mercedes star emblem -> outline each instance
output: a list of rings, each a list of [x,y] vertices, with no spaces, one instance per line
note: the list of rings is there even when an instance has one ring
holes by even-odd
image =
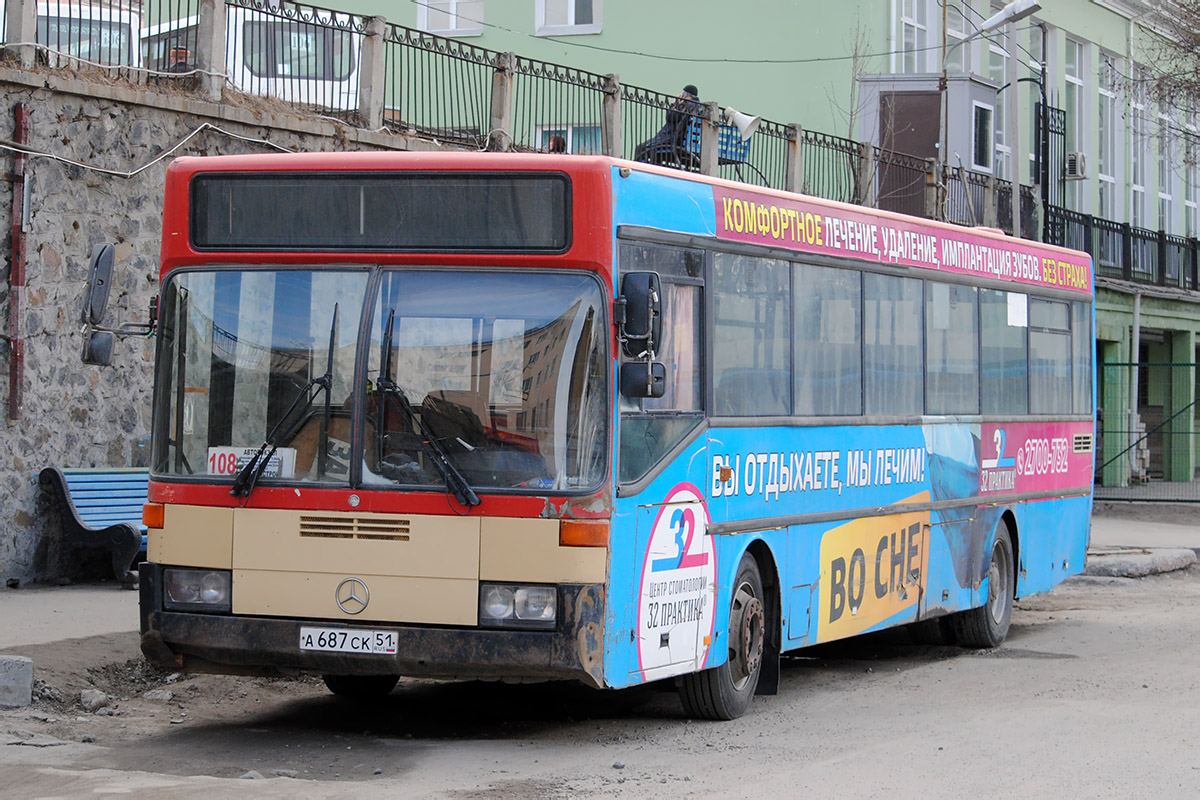
[[[352,615],[361,613],[367,607],[369,600],[369,591],[366,585],[362,580],[355,578],[349,578],[342,581],[338,586],[335,592],[335,599],[340,609],[344,612]]]

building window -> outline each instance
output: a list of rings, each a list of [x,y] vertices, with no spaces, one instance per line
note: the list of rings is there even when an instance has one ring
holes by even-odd
[[[1157,184],[1158,194],[1158,230],[1172,232],[1174,167],[1175,163],[1173,122],[1166,106],[1160,105],[1158,120],[1159,143]]]
[[[1149,143],[1147,101],[1142,81],[1143,71],[1135,67],[1132,81],[1133,87],[1131,105],[1131,133],[1129,222],[1136,227],[1146,227],[1146,202],[1145,198],[1147,178],[1146,172],[1149,159],[1148,147]]]
[[[1184,160],[1184,176],[1185,236],[1195,239],[1198,235],[1198,221],[1197,187],[1200,180],[1200,165],[1197,160],[1200,155],[1196,144],[1200,133],[1196,112],[1192,110],[1187,113],[1186,130],[1184,136],[1187,156]]]
[[[1108,54],[1102,54],[1100,76],[1098,91],[1098,138],[1097,163],[1098,195],[1098,217],[1116,221],[1117,210],[1116,167],[1117,144],[1116,127],[1116,66],[1114,57]]]
[[[988,172],[992,172],[992,152],[995,140],[993,125],[994,107],[976,102],[973,105],[973,132],[972,165],[974,169]]]
[[[995,133],[994,172],[997,178],[1007,180],[1011,179],[1011,157],[1012,151],[1006,139],[1005,98],[1002,92],[997,97],[997,102],[994,112],[993,124]],[[997,34],[989,39],[989,54],[988,77],[998,87],[1004,86],[1007,81],[1006,72],[1008,55],[1005,34]]]
[[[944,67],[948,73],[972,73],[973,60],[971,56],[971,43],[964,43],[969,35],[967,20],[964,15],[964,0],[947,0],[946,7],[946,44],[947,48]]]
[[[929,33],[928,28],[928,9],[926,0],[900,0],[900,42],[901,60],[900,71],[907,74],[918,73],[927,71]]]
[[[602,154],[601,137],[601,130],[599,124],[564,124],[558,125],[546,124],[537,126],[535,134],[539,149],[546,152],[555,152],[551,145],[555,136],[561,137],[564,144],[566,153],[575,154]]]
[[[1082,131],[1084,86],[1083,82],[1084,66],[1084,52],[1082,43],[1069,39],[1065,41],[1064,61],[1064,96],[1063,101],[1065,116],[1065,147],[1068,152],[1076,152],[1084,150],[1084,136]],[[1067,207],[1073,210],[1080,210],[1078,181],[1068,181],[1066,188],[1065,202]]]
[[[417,27],[424,31],[450,36],[472,36],[481,35],[483,31],[483,0],[422,0],[417,5]]]
[[[601,33],[602,29],[602,0],[536,0],[536,35],[548,36]]]

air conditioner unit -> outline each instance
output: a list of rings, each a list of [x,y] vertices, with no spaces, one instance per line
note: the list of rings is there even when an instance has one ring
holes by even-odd
[[[1087,162],[1085,153],[1081,152],[1069,152],[1065,154],[1064,167],[1064,178],[1068,180],[1079,180],[1087,178]]]

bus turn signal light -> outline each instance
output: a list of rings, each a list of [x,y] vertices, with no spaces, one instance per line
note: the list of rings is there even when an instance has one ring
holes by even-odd
[[[160,503],[152,503],[148,502],[143,504],[142,521],[147,528],[153,528],[160,529],[164,527],[164,505]]]
[[[560,533],[559,540],[561,546],[608,547],[610,535],[610,524],[608,520],[561,520],[560,525]]]

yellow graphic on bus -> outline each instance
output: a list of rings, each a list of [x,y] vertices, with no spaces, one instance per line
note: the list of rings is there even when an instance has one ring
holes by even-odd
[[[928,542],[929,510],[852,521],[826,532],[822,538],[820,553],[819,610],[818,641],[828,641],[858,634],[904,611],[916,608],[925,584],[928,561]],[[902,501],[909,503],[929,502],[928,491]]]

